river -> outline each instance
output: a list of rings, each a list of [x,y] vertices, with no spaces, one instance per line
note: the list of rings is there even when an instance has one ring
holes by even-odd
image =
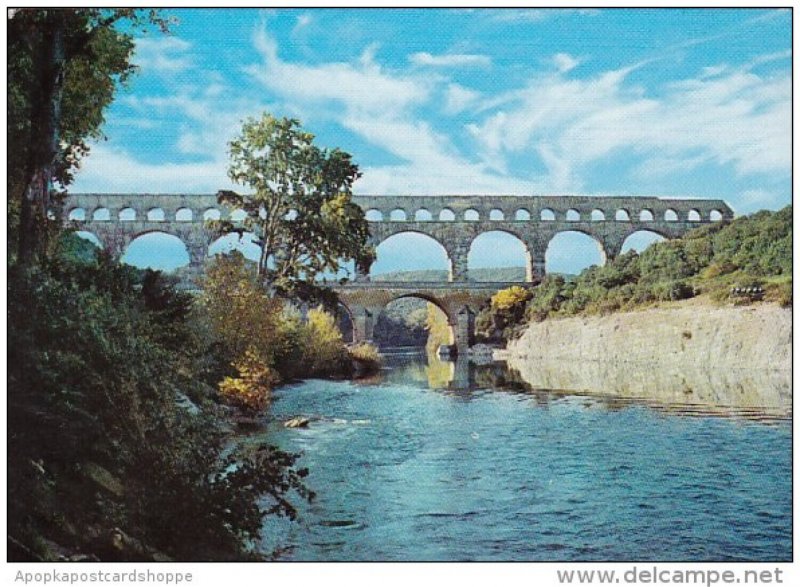
[[[298,465],[310,468],[307,485],[318,494],[313,503],[301,505],[299,522],[267,518],[260,548],[264,553],[279,551],[278,560],[327,561],[413,561],[514,560],[530,561],[651,560],[733,560],[786,561],[792,559],[791,480],[791,419],[738,411],[710,410],[531,389],[501,365],[483,367],[428,360],[421,355],[390,355],[380,376],[361,382],[311,380],[278,389],[268,426],[242,439],[254,442],[266,441],[302,455]],[[297,415],[313,418],[308,429],[285,429],[280,422]]]

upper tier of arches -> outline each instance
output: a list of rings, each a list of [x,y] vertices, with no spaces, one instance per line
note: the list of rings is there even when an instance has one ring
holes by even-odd
[[[478,223],[482,225],[496,223],[638,223],[643,224],[712,222],[733,217],[733,211],[721,200],[700,199],[690,200],[643,197],[526,196],[353,196],[353,201],[364,210],[366,219],[372,223],[402,222],[463,223]],[[240,212],[225,209],[219,205],[214,195],[144,194],[69,194],[61,211],[49,210],[52,217],[62,214],[65,219],[81,222],[165,222],[202,223],[210,219],[236,220]]]

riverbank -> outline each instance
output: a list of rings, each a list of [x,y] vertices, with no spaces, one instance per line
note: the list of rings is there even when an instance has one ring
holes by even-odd
[[[496,352],[494,357],[506,361],[532,387],[657,400],[669,403],[696,404],[765,410],[774,413],[789,413],[791,409],[791,373],[792,309],[770,304],[736,307],[716,307],[700,298],[657,308],[599,316],[552,319],[530,324],[520,338],[509,343],[506,349]]]

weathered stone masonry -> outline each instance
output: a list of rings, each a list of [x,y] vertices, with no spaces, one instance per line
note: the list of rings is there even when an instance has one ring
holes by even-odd
[[[491,294],[509,284],[468,283],[467,259],[472,242],[480,234],[491,231],[502,231],[517,237],[526,247],[528,282],[538,282],[545,273],[545,254],[550,240],[559,232],[576,231],[594,237],[608,260],[618,255],[626,238],[637,231],[647,230],[673,239],[702,224],[733,217],[733,211],[721,200],[691,199],[666,199],[651,197],[524,196],[436,196],[355,196],[354,201],[365,210],[370,228],[370,243],[376,246],[393,235],[405,232],[416,232],[430,236],[443,246],[451,263],[450,281],[446,283],[406,284],[368,281],[369,267],[357,267],[355,281],[336,288],[353,321],[356,340],[370,340],[376,318],[386,304],[399,297],[410,296],[422,297],[436,304],[447,314],[458,348],[463,350],[472,344],[474,314]],[[70,194],[59,213],[64,220],[95,234],[109,252],[120,257],[133,239],[151,232],[161,232],[177,236],[186,246],[190,257],[189,278],[201,271],[214,235],[204,227],[205,220],[214,217],[231,218],[231,211],[219,206],[215,195],[163,194]]]

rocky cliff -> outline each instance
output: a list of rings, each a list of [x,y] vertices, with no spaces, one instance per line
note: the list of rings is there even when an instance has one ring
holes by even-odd
[[[552,319],[530,325],[521,338],[510,343],[505,351],[498,351],[497,358],[505,359],[532,387],[659,400],[670,403],[685,403],[767,410],[778,414],[791,411],[791,368],[792,310],[768,304],[745,307],[714,307],[694,301],[669,307],[595,317]]]

